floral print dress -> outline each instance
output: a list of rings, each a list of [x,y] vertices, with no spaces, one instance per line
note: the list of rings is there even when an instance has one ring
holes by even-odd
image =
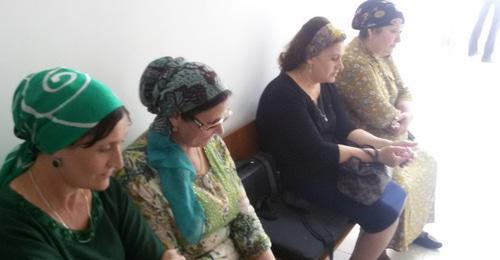
[[[193,189],[204,211],[205,216],[204,231],[201,241],[197,244],[191,245],[186,242],[175,225],[175,220],[169,203],[163,195],[160,186],[160,179],[156,170],[148,165],[146,156],[147,144],[147,136],[143,134],[123,152],[125,168],[115,176],[126,189],[150,224],[152,228],[167,248],[176,248],[188,259],[245,259],[257,256],[269,249],[271,245],[253,208],[250,204],[240,180],[236,172],[234,163],[221,137],[216,134],[203,149],[211,167],[205,175],[197,176],[193,184]]]
[[[360,38],[356,38],[347,46],[343,60],[345,68],[338,76],[336,83],[339,94],[346,107],[349,118],[358,127],[380,137],[392,140],[408,139],[406,135],[396,135],[386,130],[399,113],[396,104],[401,101],[411,101],[411,95],[403,82],[391,57],[379,58],[373,56],[362,44]],[[416,152],[416,157],[410,164],[403,168],[397,167],[393,169],[393,180],[406,190],[408,195],[406,205],[401,217],[398,229],[389,247],[398,251],[405,251],[412,242],[422,231],[425,224],[434,221],[434,205],[437,169],[437,164],[433,157],[420,148]]]

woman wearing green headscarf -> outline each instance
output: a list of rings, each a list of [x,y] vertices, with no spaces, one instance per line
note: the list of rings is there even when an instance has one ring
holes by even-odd
[[[230,91],[224,88],[215,72],[204,64],[186,61],[182,58],[163,57],[151,62],[142,75],[140,86],[141,101],[156,118],[146,133],[137,139],[124,153],[125,171],[118,172],[117,177],[123,184],[166,247],[178,249],[182,255],[189,259],[274,259],[269,239],[265,233],[255,212],[250,204],[236,172],[234,163],[221,137],[223,130],[222,124],[231,114],[227,102]]]
[[[15,90],[12,108],[15,126],[15,135],[24,141],[7,156],[0,172],[0,244],[0,259],[158,259],[167,257],[163,247],[126,194],[117,183],[110,180],[112,173],[123,166],[121,154],[121,144],[127,132],[129,122],[128,115],[122,103],[107,86],[86,74],[67,68],[55,68],[28,75]]]

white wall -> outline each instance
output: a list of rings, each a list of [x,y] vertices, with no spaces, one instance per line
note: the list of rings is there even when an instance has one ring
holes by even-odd
[[[0,0],[0,77],[2,84],[0,88],[0,161],[4,158],[10,149],[20,142],[12,133],[13,126],[10,109],[12,94],[19,81],[28,73],[60,65],[77,68],[88,73],[112,87],[125,102],[131,113],[133,124],[130,130],[128,142],[144,131],[153,118],[140,103],[138,96],[138,81],[143,70],[150,61],[161,56],[181,56],[208,64],[218,72],[226,86],[235,93],[231,101],[235,116],[227,123],[228,133],[254,118],[256,106],[261,92],[267,83],[278,74],[277,55],[305,21],[316,15],[325,16],[343,28],[348,28],[355,8],[362,1],[342,0],[311,0],[307,1],[263,0],[178,0],[92,0],[80,1],[46,0]]]

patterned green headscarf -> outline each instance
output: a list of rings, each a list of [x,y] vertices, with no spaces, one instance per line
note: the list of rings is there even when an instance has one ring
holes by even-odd
[[[93,79],[87,74],[66,68],[54,68],[29,75],[21,81],[14,94],[12,108],[12,112],[15,126],[14,131],[16,136],[25,141],[9,153],[4,162],[0,171],[0,187],[7,185],[15,178],[30,167],[39,152],[51,154],[69,146],[82,137],[85,133],[98,124],[100,120],[116,109],[122,106],[122,102],[116,97],[112,90],[99,81]]]
[[[140,94],[141,102],[147,107],[149,112],[157,115],[151,127],[156,132],[169,136],[170,134],[170,124],[167,118],[177,113],[178,114],[189,111],[205,103],[226,90],[214,70],[204,64],[196,62],[189,62],[182,58],[163,57],[151,62],[143,73],[140,84]]]
[[[148,141],[147,156],[149,164],[158,171],[163,195],[167,198],[174,214],[176,225],[189,243],[194,244],[199,242],[203,233],[205,218],[204,212],[193,190],[193,184],[196,173],[193,165],[179,145],[170,139],[171,127],[168,118],[174,115],[184,113],[196,108],[224,92],[230,92],[224,88],[215,72],[204,64],[186,61],[182,58],[163,57],[151,62],[142,75],[140,86],[140,95],[142,103],[147,107],[150,112],[157,115],[148,132]]]

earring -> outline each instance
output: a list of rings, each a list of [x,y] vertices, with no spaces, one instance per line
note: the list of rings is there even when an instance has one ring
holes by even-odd
[[[312,64],[308,64],[308,72],[311,73],[312,73]]]
[[[62,160],[60,158],[56,158],[52,160],[52,166],[55,168],[60,168],[58,167],[62,166]]]
[[[178,128],[174,126],[172,126],[171,129],[172,132],[177,132],[178,130]]]

